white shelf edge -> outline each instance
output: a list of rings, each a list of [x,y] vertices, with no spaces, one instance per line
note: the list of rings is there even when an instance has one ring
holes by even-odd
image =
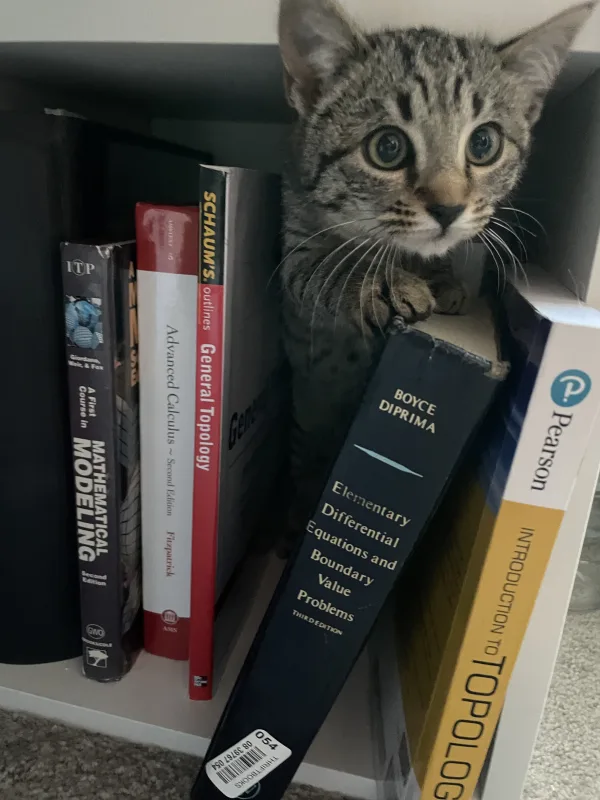
[[[208,738],[190,734],[155,725],[149,724],[27,692],[0,686],[0,706],[4,711],[27,713],[86,730],[93,733],[101,734],[143,745],[152,746],[201,758],[206,754],[210,742]],[[293,782],[300,783],[325,791],[334,792],[363,800],[378,800],[375,780],[334,770],[304,762],[299,768]]]
[[[144,745],[160,747],[172,751],[203,758],[209,745],[209,739],[155,725],[150,724],[87,708],[31,693],[0,686],[0,709],[7,711],[26,713],[60,722],[95,733],[101,734]]]

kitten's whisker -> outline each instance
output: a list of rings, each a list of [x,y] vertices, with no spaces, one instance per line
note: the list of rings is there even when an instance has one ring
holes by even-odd
[[[350,279],[363,260],[375,247],[379,245],[381,240],[378,238],[372,246],[364,253],[360,257],[350,271],[343,284],[338,299],[336,306],[334,318],[334,337],[337,327],[337,322],[340,308],[344,292]]]
[[[463,266],[463,270],[466,270],[466,267],[469,259],[470,253],[471,240],[468,239],[465,244],[465,256]]]
[[[375,308],[375,297],[374,295],[375,281],[379,268],[381,265],[382,256],[390,245],[384,242],[379,249],[373,258],[361,285],[360,304],[361,326],[365,347],[368,348],[368,344],[365,335],[365,328],[366,316],[363,312],[363,294],[368,286],[368,277],[376,262],[377,263],[371,284],[371,298],[374,317],[377,323]]]
[[[370,263],[364,275],[359,288],[359,315],[362,337],[366,348],[368,347],[365,332],[365,314],[363,310],[363,301],[365,293],[365,288],[368,284],[368,277],[384,245],[382,243],[379,248],[372,258]],[[375,244],[379,244],[379,241]]]
[[[313,335],[314,329],[314,325],[318,308],[319,301],[322,294],[331,280],[336,276],[343,265],[352,255],[371,242],[373,238],[368,238],[361,242],[341,259],[334,268],[321,287],[316,297],[311,318],[311,360],[312,358]],[[371,248],[367,249],[368,254]]]
[[[314,328],[318,306],[321,295],[329,283],[336,275],[343,265],[352,255],[370,242],[373,238],[367,238],[366,240],[362,241],[352,250],[343,257],[334,268],[321,287],[316,297],[311,318],[310,330],[311,334],[311,345],[310,349],[311,353],[311,361],[313,360],[314,352]]]
[[[365,325],[365,315],[363,309],[363,300],[365,292],[365,287],[368,283],[368,277],[374,265],[376,259],[381,252],[381,248],[385,245],[381,245],[379,249],[372,258],[371,262],[364,275],[359,290],[359,314],[362,336],[365,349],[369,349],[366,338]]]
[[[310,284],[317,273],[325,264],[325,263],[345,246],[360,238],[358,235],[352,238],[343,242],[336,248],[327,255],[326,255],[324,259],[317,264],[305,286],[302,295],[300,309],[300,313],[303,314],[304,302],[306,298]]]
[[[526,227],[520,223],[519,218],[515,216],[516,222],[515,224],[518,229],[527,234],[533,238],[538,238],[538,234],[534,233],[530,228]],[[503,223],[510,225],[506,219],[502,219]],[[500,218],[494,217],[495,220],[498,220]]]
[[[390,279],[388,282],[388,286],[390,294],[394,308],[397,308],[399,304],[398,304],[394,289],[393,272],[395,268],[396,264],[396,258],[398,251],[394,248],[392,256],[392,267],[390,271]]]
[[[514,230],[510,224],[503,221],[494,216],[490,217],[490,223],[495,225],[508,231],[520,244],[526,260],[528,257],[527,249],[523,240]]]
[[[393,260],[394,245],[392,244],[390,251],[388,253],[386,262],[385,273],[385,277],[386,285],[389,286],[391,281],[390,282],[390,278],[392,270]]]
[[[377,227],[378,221],[376,217],[367,217],[363,218],[354,218],[331,226],[320,230],[305,239],[299,243],[288,253],[284,257],[274,269],[267,284],[267,290],[277,273],[289,258],[293,255],[302,247],[310,241],[315,239],[315,238],[333,230],[362,221],[368,222],[373,220],[376,224],[375,227]]]
[[[495,238],[498,243],[511,258],[514,268],[515,281],[518,277],[520,272],[527,286],[529,283],[526,272],[522,264],[516,256],[505,240],[492,230],[487,232]]]
[[[389,254],[389,250],[392,245],[388,243],[383,251],[373,277],[371,288],[371,299],[374,319],[382,335],[384,334],[376,309],[375,296],[377,277],[380,269],[383,264],[386,263],[386,258]]]
[[[520,265],[514,254],[502,237],[498,235],[495,231],[488,229],[486,232],[491,239],[493,241],[507,253],[511,259],[513,267],[514,278],[517,279],[518,273],[518,269]],[[500,252],[500,257],[502,258],[502,254]],[[505,259],[502,259],[503,264]]]
[[[529,218],[539,226],[542,231],[546,236],[548,235],[546,230],[540,221],[534,216],[532,214],[521,209],[516,208],[509,200],[509,206],[500,206],[500,209],[505,210],[511,211],[515,214],[521,214]]]
[[[578,282],[574,274],[570,268],[567,271],[567,272],[573,284],[573,292],[580,306],[584,305],[585,285],[583,281]]]
[[[490,246],[490,244],[486,236],[486,231],[481,231],[478,235],[481,239],[485,247],[488,252],[492,257],[496,269],[497,275],[497,292],[500,296],[500,270],[498,262],[495,255]]]
[[[387,286],[391,297],[391,291],[389,288],[392,284],[392,280],[393,272],[395,265],[396,247],[392,244],[387,256],[386,262],[385,275],[386,286]]]
[[[526,285],[529,285],[528,277],[522,263],[517,259],[514,253],[505,241],[493,231],[488,231],[488,233],[494,236],[498,242],[509,255],[511,257],[515,271],[515,279],[517,279],[520,272]]]

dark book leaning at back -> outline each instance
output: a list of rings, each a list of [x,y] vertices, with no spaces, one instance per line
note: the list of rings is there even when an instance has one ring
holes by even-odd
[[[83,669],[85,675],[99,681],[118,680],[129,670],[134,652],[141,646],[141,542],[138,350],[135,251],[135,243],[93,245],[70,243],[62,244],[62,261],[70,420],[74,474],[76,530],[80,580]]]
[[[261,800],[280,800],[348,676],[401,569],[440,500],[473,435],[507,374],[508,366],[501,358],[492,311],[482,300],[469,316],[461,317],[435,317],[412,328],[399,323],[391,335],[300,546],[286,568],[221,719],[191,794],[194,800],[253,796],[259,783]]]

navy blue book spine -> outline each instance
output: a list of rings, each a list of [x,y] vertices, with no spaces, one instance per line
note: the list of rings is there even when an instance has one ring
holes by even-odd
[[[502,382],[491,363],[406,326],[391,336],[302,541],[285,570],[224,711],[192,791],[192,800],[220,800],[224,797],[253,797],[260,793],[261,800],[280,800],[343,686],[400,571],[435,510],[470,441]]]

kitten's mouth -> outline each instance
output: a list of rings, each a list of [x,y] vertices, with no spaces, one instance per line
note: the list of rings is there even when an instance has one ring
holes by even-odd
[[[447,252],[460,243],[472,238],[476,232],[468,231],[464,228],[450,226],[450,228],[416,232],[404,232],[397,237],[397,242],[401,249],[416,255],[427,258],[444,256]]]

